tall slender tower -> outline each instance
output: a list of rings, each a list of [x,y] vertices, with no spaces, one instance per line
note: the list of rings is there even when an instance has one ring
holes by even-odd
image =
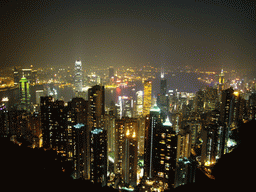
[[[28,80],[24,77],[23,76],[19,82],[19,86],[20,98],[20,108],[23,110],[29,110],[30,101],[29,86]]]
[[[160,94],[158,94],[157,101],[157,103],[159,107],[164,114],[166,114],[168,110],[167,108],[168,104],[168,97],[166,95],[167,86],[167,82],[165,78],[164,77],[164,71],[162,67],[161,72],[160,88]]]
[[[83,80],[82,68],[82,64],[80,60],[76,60],[75,64],[74,73],[74,79],[75,91],[77,92],[81,92],[82,90],[83,83],[82,78]]]
[[[219,91],[224,90],[225,86],[224,88],[225,78],[225,77],[223,69],[222,69],[220,74],[219,75]]]
[[[138,150],[136,135],[135,130],[128,128],[125,135],[124,150],[125,152],[123,158],[123,179],[126,184],[129,184],[135,187],[137,183],[137,164],[138,156],[137,158],[138,152],[137,148]]]
[[[141,116],[143,112],[143,91],[137,91],[136,94],[137,99],[136,97],[137,100],[136,101],[136,114],[137,116]]]
[[[91,130],[95,129],[96,128],[104,128],[104,124],[105,106],[104,86],[96,85],[94,86],[88,90],[89,108],[89,126]]]
[[[150,112],[151,107],[152,103],[152,81],[148,80],[149,81],[145,81],[144,84],[144,94],[143,109],[143,116],[145,116],[149,114]]]
[[[154,145],[153,147],[154,137],[154,133],[156,129],[156,127],[160,126],[161,122],[160,117],[160,108],[159,108],[155,105],[150,111],[150,115],[149,113],[146,117],[145,124],[145,136],[144,155],[144,159],[145,169],[144,176],[152,178],[153,176],[153,153]]]
[[[229,153],[228,142],[232,132],[232,130],[237,129],[239,122],[241,122],[243,117],[243,113],[244,109],[243,104],[244,103],[243,99],[240,94],[239,90],[233,90],[233,88],[228,88],[230,89],[223,90],[222,93],[221,103],[220,110],[220,121],[224,126],[224,133],[223,141],[222,141],[224,146],[221,154]]]
[[[103,186],[105,186],[107,183],[107,133],[105,130],[96,128],[90,132],[90,151],[91,155],[90,162],[91,160],[90,174],[90,178],[91,182],[95,183],[99,183]]]
[[[160,95],[161,95],[165,96],[166,94],[167,86],[166,79],[164,77],[164,71],[162,68],[161,72],[161,76],[160,87]]]

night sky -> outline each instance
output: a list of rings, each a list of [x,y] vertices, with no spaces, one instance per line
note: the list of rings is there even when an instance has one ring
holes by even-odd
[[[26,67],[32,64],[37,67],[42,66],[73,66],[76,59],[82,59],[84,70],[88,66],[107,66],[112,65],[116,67],[121,65],[130,66],[138,66],[149,65],[163,67],[168,65],[177,66],[191,65],[195,67],[217,69],[222,67],[227,70],[244,68],[250,70],[255,68],[256,42],[256,5],[254,1],[244,0],[212,0],[204,1],[196,0],[140,1],[95,1],[75,0],[71,1],[65,0],[28,0],[24,1],[18,0],[0,0],[0,56],[1,70],[5,66],[11,66],[20,65]]]

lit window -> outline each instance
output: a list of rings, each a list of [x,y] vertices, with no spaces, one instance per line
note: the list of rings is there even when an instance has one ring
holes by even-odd
[[[163,178],[164,177],[164,173],[162,172],[158,172],[158,176]]]

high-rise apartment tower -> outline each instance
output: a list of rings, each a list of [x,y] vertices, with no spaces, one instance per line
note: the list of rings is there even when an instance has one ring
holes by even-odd
[[[148,80],[150,81],[145,81],[144,84],[144,94],[143,109],[143,116],[145,116],[149,114],[150,112],[152,101],[152,81]]]

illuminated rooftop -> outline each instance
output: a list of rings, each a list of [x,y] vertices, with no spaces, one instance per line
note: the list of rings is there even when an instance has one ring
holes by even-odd
[[[159,114],[161,110],[160,109],[157,105],[156,103],[150,110],[150,112],[159,112]]]
[[[27,77],[22,77],[19,82],[27,82],[29,81],[25,78]]]
[[[166,121],[162,124],[165,126],[172,126],[172,124],[169,120],[169,117],[167,115]]]
[[[93,130],[92,129],[91,133],[96,134],[98,134],[102,132],[103,130],[104,129],[97,128]]]
[[[79,129],[85,125],[83,124],[79,123],[73,126],[76,128]]]

